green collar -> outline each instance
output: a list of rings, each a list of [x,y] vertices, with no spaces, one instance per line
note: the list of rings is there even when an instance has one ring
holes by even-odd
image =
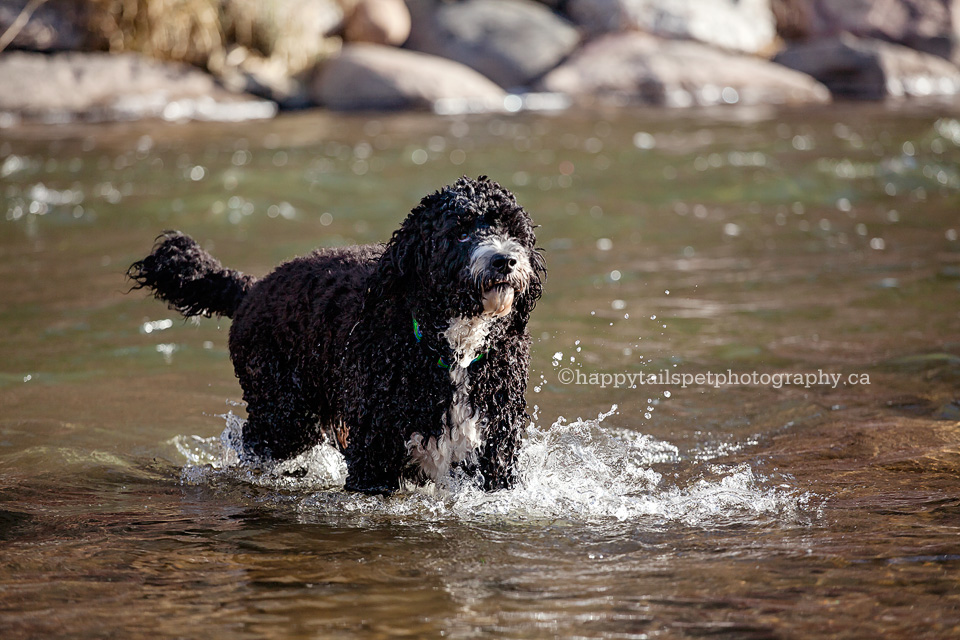
[[[413,329],[415,338],[418,343],[422,341],[422,332],[415,317],[413,317]],[[449,370],[450,366],[442,356],[440,356],[437,362],[437,366],[444,369]],[[482,353],[478,355],[467,365],[468,367],[482,359],[486,355]]]

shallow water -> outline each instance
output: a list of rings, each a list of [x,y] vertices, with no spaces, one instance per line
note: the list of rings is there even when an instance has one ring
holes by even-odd
[[[7,637],[501,637],[952,637],[960,634],[960,240],[960,109],[838,106],[819,110],[624,111],[479,117],[286,115],[270,123],[0,129],[0,634]],[[167,227],[189,231],[228,265],[256,274],[314,247],[383,240],[420,197],[462,175],[488,174],[512,189],[537,222],[551,274],[530,328],[535,340],[521,487],[487,495],[461,480],[378,499],[342,493],[342,460],[322,446],[282,467],[252,470],[237,463],[231,443],[244,415],[226,348],[227,321],[182,322],[158,303],[127,291],[122,272]],[[734,386],[694,379],[708,373],[758,377]]]

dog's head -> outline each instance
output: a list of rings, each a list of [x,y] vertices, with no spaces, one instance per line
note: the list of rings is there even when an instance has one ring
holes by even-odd
[[[546,272],[544,260],[535,246],[534,226],[529,216],[508,190],[482,176],[475,181],[465,177],[435,193],[424,198],[392,236],[380,264],[381,284],[412,298],[411,303],[415,308],[444,310],[446,316],[478,316],[503,317],[515,311],[528,315],[542,292],[542,280]]]

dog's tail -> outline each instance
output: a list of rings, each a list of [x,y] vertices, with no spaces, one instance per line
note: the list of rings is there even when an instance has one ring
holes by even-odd
[[[175,231],[168,231],[162,234],[150,255],[132,264],[127,271],[127,275],[134,283],[131,290],[147,288],[153,291],[154,297],[167,302],[169,306],[187,317],[201,315],[209,317],[213,315],[232,317],[256,278],[225,268],[190,237]]]

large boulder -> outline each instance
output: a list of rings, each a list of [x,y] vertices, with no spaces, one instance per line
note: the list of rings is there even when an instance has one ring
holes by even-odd
[[[774,17],[770,0],[568,0],[566,10],[574,21],[592,34],[621,31],[639,30],[669,38],[691,39],[735,51],[755,53],[771,48],[776,34]]]
[[[960,94],[960,69],[942,58],[880,40],[858,38],[849,34],[793,45],[775,57],[776,62],[813,76],[828,87],[835,95],[848,98],[877,100],[887,98],[952,96]]]
[[[503,105],[504,91],[488,79],[469,68],[456,62],[421,53],[372,44],[348,44],[343,47],[340,55],[324,64],[311,86],[311,94],[315,102],[336,110],[364,110],[431,109],[440,101],[461,100],[487,106]]]
[[[96,39],[89,27],[94,16],[94,10],[91,3],[74,0],[49,0],[38,5],[30,0],[0,0],[0,36],[9,42],[0,41],[0,52],[5,48],[47,52],[86,49],[95,45]]]
[[[446,3],[435,0],[406,0],[412,16],[412,27],[410,37],[405,46],[410,49],[454,60],[470,67],[507,89],[523,88],[554,67],[574,50],[580,39],[578,32],[571,24],[540,4],[529,0],[466,0],[454,3]]]
[[[25,118],[51,122],[122,120],[157,117],[172,120],[198,119],[207,120],[242,120],[272,117],[277,110],[273,103],[246,96],[232,94],[217,86],[209,75],[185,64],[157,62],[135,54],[69,53],[49,55],[13,51],[0,56],[0,112]]]
[[[808,76],[756,57],[723,52],[696,42],[665,40],[647,34],[629,32],[602,36],[588,44],[565,63],[544,77],[539,88],[545,91],[564,93],[575,97],[678,107],[721,104],[795,104],[828,102],[831,98],[826,88]]]
[[[885,40],[956,61],[960,59],[960,0],[777,0],[781,32],[790,39],[814,40],[837,36],[844,32],[863,37]]]

